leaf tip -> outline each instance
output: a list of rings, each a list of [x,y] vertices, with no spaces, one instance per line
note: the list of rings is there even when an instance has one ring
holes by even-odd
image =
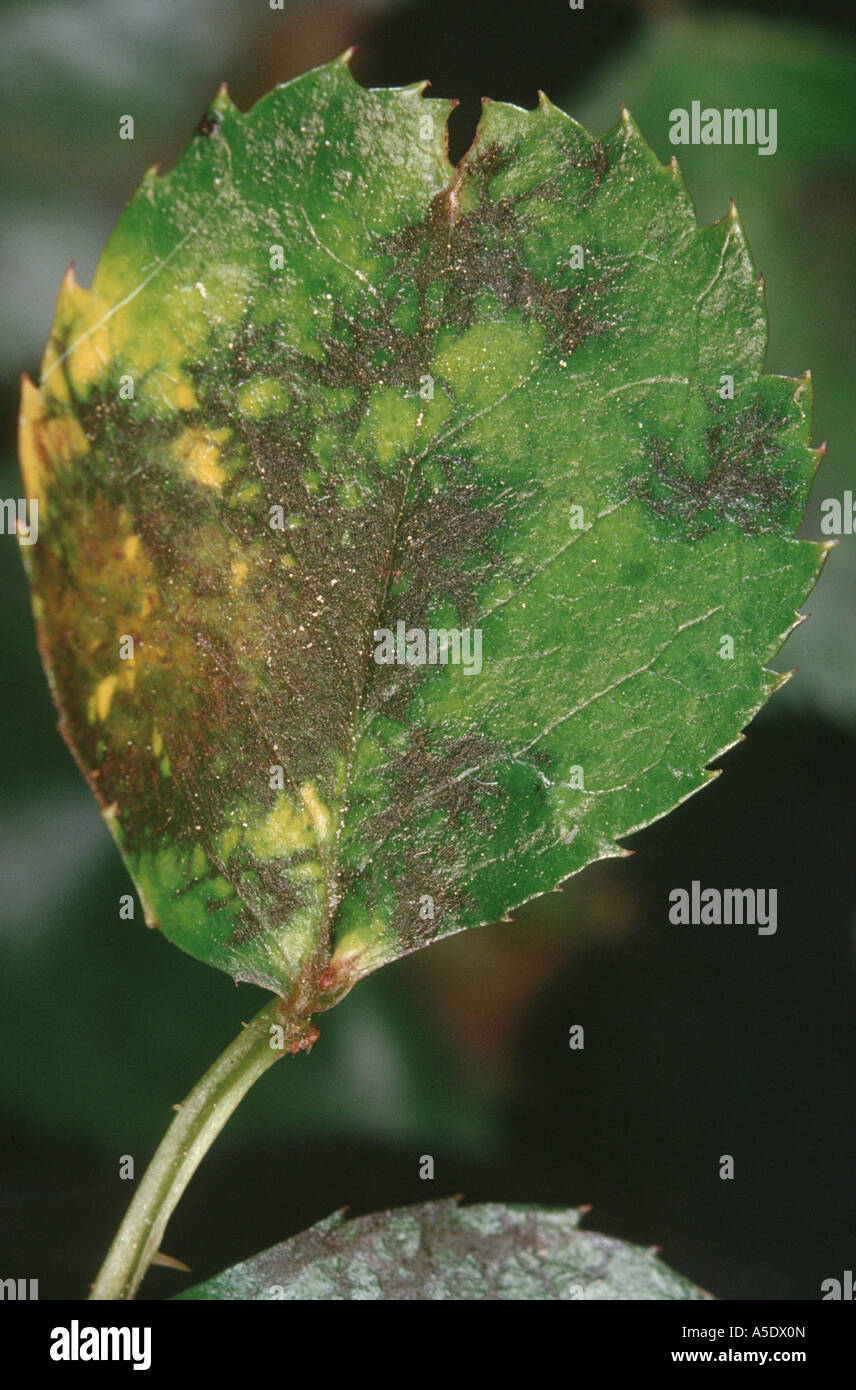
[[[619,128],[627,138],[633,138],[644,146],[653,160],[658,163],[654,154],[644,137],[638,125],[629,109],[623,102],[619,102],[620,115]]]
[[[423,79],[396,89],[398,94],[404,96],[421,97],[426,90],[431,87],[432,83],[429,79]]]
[[[38,388],[32,380],[27,372],[25,371],[20,374],[19,380],[22,402],[26,398],[32,400],[32,393],[38,393]]]
[[[795,667],[788,671],[783,673],[774,673],[773,679],[768,683],[767,688],[768,695],[771,696],[789,682],[795,674],[798,668]]]
[[[18,450],[21,473],[24,484],[31,496],[39,496],[41,490],[42,474],[44,460],[38,438],[37,426],[41,416],[41,403],[40,390],[25,371],[20,378],[20,395],[18,419]]]
[[[771,688],[771,693],[775,693],[779,689],[790,682],[793,677],[797,674],[799,668],[796,666],[781,674]]]
[[[227,81],[222,81],[211,104],[210,112],[221,118],[228,116],[238,114],[238,109],[231,98]]]

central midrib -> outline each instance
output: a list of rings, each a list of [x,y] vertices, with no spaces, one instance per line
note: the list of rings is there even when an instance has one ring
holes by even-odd
[[[388,599],[395,553],[398,545],[400,528],[414,475],[430,451],[430,446],[421,452],[414,450],[405,479],[400,501],[392,527],[385,568],[376,600],[368,621],[363,648],[363,674],[356,697],[350,732],[349,748],[343,773],[336,817],[336,830],[324,859],[326,913],[321,932],[321,942],[326,962],[332,955],[333,925],[343,897],[335,892],[340,840],[349,805],[349,793],[354,763],[360,740],[360,721],[364,712],[363,703],[370,667],[371,638]],[[436,329],[443,321],[446,304],[446,281],[457,210],[457,191],[463,176],[465,157],[453,171],[452,179],[434,197],[445,195],[443,199],[447,215],[445,251],[441,273],[441,289],[440,306],[431,325],[423,331],[436,335]]]

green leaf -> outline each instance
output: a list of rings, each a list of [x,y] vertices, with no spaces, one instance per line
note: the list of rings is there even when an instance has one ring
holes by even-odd
[[[456,172],[445,160],[447,102],[424,99],[423,86],[368,92],[352,81],[345,57],[275,90],[243,116],[221,91],[187,151],[165,178],[151,170],[115,228],[88,292],[65,278],[38,388],[23,383],[21,451],[27,493],[41,502],[39,543],[24,547],[41,646],[68,742],[128,863],[150,924],[197,958],[281,993],[297,1013],[330,1006],[362,976],[439,936],[492,920],[618,848],[620,837],[662,815],[710,779],[706,764],[732,743],[781,678],[765,670],[820,569],[820,546],[793,540],[818,456],[810,447],[810,379],[764,377],[764,304],[737,214],[699,230],[678,171],[660,166],[628,115],[599,141],[544,99],[534,112],[487,102],[475,143]],[[411,634],[411,648],[384,650],[383,632]],[[723,375],[734,379],[734,399],[721,399]]]
[[[826,32],[806,14],[804,24],[718,6],[648,10],[636,35],[575,91],[570,107],[593,129],[612,119],[617,92],[623,96],[660,157],[676,153],[701,218],[714,217],[733,194],[750,229],[755,261],[764,270],[770,330],[769,369],[774,372],[809,363],[823,387],[816,404],[815,437],[832,442],[808,505],[807,525],[820,536],[823,498],[841,498],[853,481],[852,454],[836,444],[848,438],[852,427],[852,384],[856,370],[856,343],[851,327],[856,315],[856,241],[851,233],[856,211],[856,127],[851,116],[856,44],[843,33]],[[856,547],[846,535],[831,558],[810,601],[812,620],[792,635],[776,665],[799,668],[800,674],[775,702],[776,711],[811,706],[837,721],[856,719],[856,671],[851,642],[841,640],[856,608]],[[779,112],[779,140],[775,158],[759,158],[754,145],[670,146],[671,110],[690,106],[692,100],[717,108],[744,108],[758,102]]]
[[[176,1296],[182,1300],[303,1301],[350,1300],[598,1300],[705,1299],[711,1297],[662,1263],[656,1251],[577,1229],[582,1212],[490,1203],[467,1207],[449,1199],[349,1220],[340,1211],[306,1231]]]

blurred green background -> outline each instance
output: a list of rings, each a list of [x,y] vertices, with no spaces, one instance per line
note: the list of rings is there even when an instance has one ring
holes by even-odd
[[[172,1221],[164,1247],[193,1267],[194,1282],[348,1204],[355,1214],[459,1192],[470,1198],[593,1206],[590,1227],[658,1246],[672,1265],[721,1297],[814,1298],[856,1258],[856,880],[856,537],[843,537],[777,667],[800,670],[722,763],[726,775],[661,823],[632,839],[634,858],[598,866],[506,923],[454,938],[382,971],[321,1020],[322,1035],[311,1056],[287,1060],[264,1076],[210,1154]],[[0,497],[19,496],[14,439],[19,371],[35,376],[61,275],[71,259],[85,285],[118,214],[148,165],[178,156],[221,79],[244,110],[269,87],[358,44],[352,71],[366,86],[399,85],[430,77],[433,95],[462,98],[450,125],[453,158],[469,144],[482,94],[532,107],[540,87],[596,133],[614,125],[624,100],[662,161],[669,159],[669,109],[692,103],[778,108],[777,155],[730,147],[686,147],[676,151],[702,221],[718,219],[735,197],[766,284],[771,333],[768,371],[793,375],[811,367],[816,387],[815,440],[830,442],[802,532],[819,538],[820,501],[855,488],[851,408],[856,378],[856,127],[851,114],[856,48],[846,3],[699,5],[587,0],[582,11],[556,0],[288,0],[276,11],[264,0],[35,0],[0,6],[0,270],[4,319],[0,350],[3,433]],[[2,653],[0,815],[0,1277],[39,1277],[42,1298],[82,1297],[131,1194],[118,1160],[130,1153],[140,1174],[180,1098],[262,999],[192,960],[117,912],[128,882],[108,834],[61,740],[35,647],[17,542],[0,535]],[[710,884],[778,887],[779,932],[766,939],[738,929],[680,929],[667,924],[667,892],[696,878]],[[172,1270],[152,1270],[143,1297],[166,1297],[191,1281]],[[435,1181],[418,1180],[420,1155],[435,1156]],[[735,1181],[717,1177],[722,1153],[735,1155]],[[135,140],[118,139],[119,116],[134,114]],[[584,1024],[585,1051],[568,1049],[571,1025]]]

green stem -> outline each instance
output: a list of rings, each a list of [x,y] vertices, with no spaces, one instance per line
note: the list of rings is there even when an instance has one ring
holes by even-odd
[[[297,1023],[285,1014],[281,998],[271,999],[227,1048],[178,1107],[176,1115],[146,1171],[89,1294],[92,1300],[132,1299],[154,1256],[158,1253],[167,1222],[202,1158],[253,1083],[284,1053],[311,1044],[318,1032],[308,1023]],[[271,1024],[281,1025],[285,1039],[284,1050],[271,1046]]]

